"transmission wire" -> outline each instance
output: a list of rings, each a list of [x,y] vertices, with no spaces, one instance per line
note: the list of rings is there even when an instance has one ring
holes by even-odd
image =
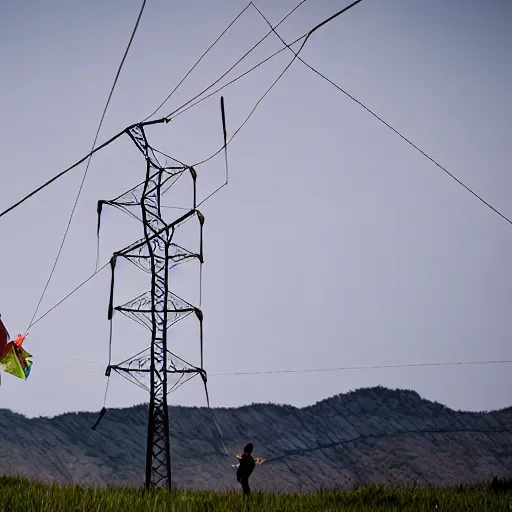
[[[238,14],[224,30],[210,46],[201,56],[192,67],[158,107],[157,109],[143,120],[143,122],[147,121],[151,117],[157,113],[171,97],[176,91],[180,86],[199,64],[201,61],[217,43],[235,23],[244,13],[247,9],[251,6],[252,2],[249,2],[245,8]]]
[[[208,375],[219,377],[258,375],[283,374],[323,373],[327,373],[343,371],[385,369],[411,368],[430,367],[461,366],[492,365],[490,364],[512,364],[512,359],[499,359],[495,360],[452,361],[426,363],[406,363],[400,364],[378,365],[349,366],[341,367],[314,368],[296,369],[285,369],[233,372],[211,373]],[[103,365],[104,363],[97,361],[84,360],[75,358],[75,360],[94,364]]]
[[[271,30],[263,37],[249,50],[239,59],[225,72],[217,79],[202,91],[185,103],[166,116],[166,119],[169,120],[179,111],[188,105],[201,96],[215,85],[230,72],[264,41],[271,33],[272,35],[272,30]],[[308,0],[302,0],[276,25],[276,29],[279,26],[304,3]]]
[[[348,97],[361,106],[369,113],[401,138],[416,150],[433,163],[467,191],[470,193],[486,206],[512,226],[512,220],[506,216],[488,202],[458,178],[432,157],[429,155],[401,133],[382,118],[375,113],[365,105],[320,72],[299,57],[298,59],[311,70],[327,81]]]
[[[332,372],[352,370],[385,369],[407,368],[420,367],[458,366],[473,365],[502,364],[511,364],[512,360],[484,360],[480,361],[464,361],[448,362],[426,363],[411,363],[387,365],[355,366],[339,367],[313,369],[283,370],[271,370],[240,372],[212,373],[211,376],[226,376],[249,375],[289,374],[314,373],[326,372],[327,373]]]
[[[174,118],[204,100],[212,96],[221,90],[234,83],[285,50],[287,48],[282,48],[237,77],[204,98],[189,106],[178,113],[172,113],[171,117],[167,116],[160,119],[142,122],[143,123],[135,123],[125,128],[77,161],[45,182],[12,205],[0,213],[0,218],[16,208],[42,190],[50,185],[85,161],[93,154],[106,147],[133,128],[140,126],[146,126],[171,122],[170,121]],[[294,8],[280,23],[281,23],[295,10],[307,0],[304,0]],[[305,34],[289,44],[294,44],[305,38],[308,34]],[[210,89],[214,85],[223,77],[220,77],[217,81],[210,85],[206,90]],[[186,105],[182,105],[179,110]],[[202,94],[201,92],[196,98]],[[235,64],[231,69],[237,65]],[[256,44],[253,49],[257,46]]]
[[[436,161],[422,150],[353,96],[311,66],[300,57],[297,57],[300,61],[353,100],[393,131],[435,164],[502,218],[512,225],[512,220],[511,220],[487,202],[459,180]],[[201,93],[166,117],[157,120],[141,123],[145,126],[160,123],[166,123],[203,101],[242,78],[299,41],[309,34],[305,34],[274,53],[223,86],[202,98],[189,105],[188,104],[216,84],[222,77],[220,78]],[[109,145],[131,128],[138,125],[134,124],[121,131],[102,144],[78,161],[62,171],[9,207],[0,213],[0,218],[19,206],[33,196],[82,163],[94,153]],[[222,148],[211,156],[201,162],[203,163],[214,157],[224,149]],[[317,29],[332,19],[332,16],[314,28]]]
[[[269,21],[253,2],[251,2],[253,6],[270,27],[274,33],[289,50],[306,66],[315,73],[335,87],[341,92],[362,107],[375,118],[382,123],[434,164],[485,205],[510,224],[512,225],[512,221],[465,184],[438,162],[401,133],[360,101],[305,61],[287,44],[272,26]]]
[[[225,150],[227,146],[245,125],[249,120],[265,97],[285,74],[303,49],[311,35],[319,28],[328,22],[347,11],[354,6],[363,0],[357,0],[340,11],[339,11],[329,18],[312,29],[306,36],[297,52],[291,51],[295,54],[292,59],[262,96],[259,99],[247,117],[233,134],[227,143],[211,156],[200,162],[194,164],[194,167],[205,163],[213,158],[220,153],[223,149]],[[217,188],[198,204],[198,208],[200,206],[227,185],[227,179],[226,182]],[[276,33],[274,27],[269,23],[272,32]],[[251,2],[255,9],[260,12],[255,5]],[[288,49],[290,47],[281,39]]]

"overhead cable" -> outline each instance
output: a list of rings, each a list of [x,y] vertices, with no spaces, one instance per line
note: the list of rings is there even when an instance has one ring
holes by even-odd
[[[217,38],[201,56],[190,69],[175,87],[168,95],[152,113],[146,117],[143,121],[147,121],[151,117],[155,115],[167,102],[177,90],[186,79],[200,63],[202,60],[219,41],[244,13],[252,4],[250,1],[245,8],[240,11],[240,12],[231,22]]]
[[[188,102],[180,107],[168,116],[154,120],[150,120],[132,124],[124,129],[90,152],[82,158],[47,181],[35,189],[17,202],[0,213],[0,218],[19,206],[39,192],[50,185],[85,161],[93,154],[109,145],[125,133],[137,126],[147,126],[169,122],[180,114],[204,100],[202,99],[192,105],[188,105]],[[205,99],[213,95],[247,75],[285,50],[287,48],[282,48],[277,51],[231,81],[204,98]],[[334,17],[342,13],[340,11],[315,27],[307,33],[298,38],[290,44],[290,46],[302,40]],[[307,0],[303,0],[280,21],[276,27],[281,23],[296,10],[300,6]],[[207,88],[207,90],[220,81],[236,64],[226,72],[226,73]],[[248,52],[250,53],[257,45],[257,44]],[[187,108],[180,110],[186,106]]]
[[[392,130],[396,134],[416,150],[429,160],[470,193],[499,216],[512,225],[512,220],[506,216],[479,195],[443,166],[439,162],[429,155],[382,118],[375,113],[363,103],[316,69],[301,58],[282,38],[264,15],[252,1],[252,5],[267,23],[275,34],[281,41],[295,56],[300,61],[311,70],[325,80],[335,87],[341,92],[362,107],[369,113],[388,128]]]

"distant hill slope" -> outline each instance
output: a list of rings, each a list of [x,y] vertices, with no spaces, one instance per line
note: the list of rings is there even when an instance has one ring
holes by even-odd
[[[423,399],[415,392],[376,387],[335,396],[304,408],[267,404],[258,404],[236,408],[215,409],[214,413],[229,449],[236,452],[249,440],[255,444],[255,455],[274,459],[256,469],[251,480],[254,488],[276,491],[308,491],[321,488],[344,487],[372,483],[431,483],[440,485],[479,482],[495,476],[512,476],[512,408],[484,413],[457,412],[441,405]],[[92,485],[115,484],[142,484],[144,476],[147,406],[136,407],[109,410],[96,431],[90,430],[98,415],[91,413],[71,413],[52,418],[27,418],[7,410],[0,410],[0,474],[20,474],[45,481],[72,482]],[[212,421],[212,412],[206,408],[170,407],[173,482],[178,488],[223,489],[236,487],[235,472],[231,465],[235,460],[223,454],[218,432]]]

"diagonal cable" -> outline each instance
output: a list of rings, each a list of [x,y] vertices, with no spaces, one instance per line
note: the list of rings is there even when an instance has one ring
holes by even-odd
[[[147,121],[151,117],[155,115],[167,102],[176,91],[186,79],[200,63],[202,60],[209,52],[227,32],[252,4],[251,1],[231,22],[196,62],[175,87],[153,112],[144,119],[143,122]]]
[[[288,70],[296,59],[300,59],[299,55],[314,32],[327,23],[347,11],[354,6],[358,4],[361,0],[357,0],[343,9],[342,9],[326,20],[319,24],[309,31],[297,52],[293,51],[289,45],[288,45],[280,38],[287,48],[291,50],[294,56],[291,60],[271,85],[259,99],[249,114],[223,147],[209,157],[193,165],[193,167],[196,167],[207,162],[212,159],[222,151],[234,138],[249,120],[263,100],[272,89]],[[197,205],[200,206],[227,185],[227,181],[211,193]],[[274,27],[265,18],[271,29],[270,33],[274,32],[277,34]],[[261,13],[254,4],[251,2],[257,11]]]
[[[214,86],[218,83],[228,74],[241,62],[264,41],[271,33],[272,35],[272,30],[271,30],[264,36],[239,59],[226,71],[218,78],[212,83],[202,91],[189,100],[185,103],[166,116],[166,119],[169,120],[185,107],[197,99]],[[301,5],[308,0],[303,0],[298,4],[288,13],[281,20],[276,26],[276,28],[282,24],[286,19],[298,9]]]
[[[102,124],[112,97],[116,85],[121,71],[132,43],[145,7],[147,0],[143,0],[142,5],[129,41],[118,69],[112,86],[105,106],[100,120],[89,156],[86,168],[75,200],[67,226],[53,266],[40,298],[27,329],[28,330],[32,325],[40,306],[54,273],[69,231],[71,224],[85,181],[89,168],[92,157]]]
[[[270,27],[274,33],[289,50],[308,68],[332,85],[337,89],[366,110],[370,114],[392,131],[434,164],[465,189],[495,213],[512,225],[512,220],[507,217],[485,200],[478,194],[459,179],[438,162],[401,133],[360,101],[305,61],[285,42],[261,11],[257,7],[252,1],[253,6]]]

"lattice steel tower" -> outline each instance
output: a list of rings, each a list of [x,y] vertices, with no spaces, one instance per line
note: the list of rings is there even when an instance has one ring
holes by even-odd
[[[202,237],[204,217],[196,208],[196,170],[172,160],[172,165],[161,166],[154,149],[149,145],[142,124],[128,129],[127,133],[145,157],[146,163],[146,176],[143,182],[111,201],[98,201],[98,233],[103,205],[107,204],[118,208],[141,221],[144,233],[143,237],[120,251],[114,253],[111,259],[112,276],[108,318],[111,323],[111,342],[112,338],[112,320],[114,311],[119,311],[147,328],[151,333],[151,346],[117,365],[108,364],[106,376],[113,370],[129,380],[148,390],[150,394],[147,439],[146,476],[146,487],[171,487],[170,447],[167,394],[198,374],[206,381],[206,373],[203,368],[202,311],[170,291],[169,272],[175,265],[195,260],[203,264]],[[113,307],[115,264],[119,256],[127,259],[151,276],[151,289],[121,306]],[[167,329],[187,315],[195,315],[199,323],[199,339],[198,364],[189,363],[168,349]],[[178,218],[169,222],[164,218],[161,198],[183,174],[189,174],[192,179],[192,208]],[[199,231],[199,248],[195,251],[184,248],[173,242],[176,230],[186,222],[195,218],[198,223]],[[172,378],[172,385],[167,381]]]

